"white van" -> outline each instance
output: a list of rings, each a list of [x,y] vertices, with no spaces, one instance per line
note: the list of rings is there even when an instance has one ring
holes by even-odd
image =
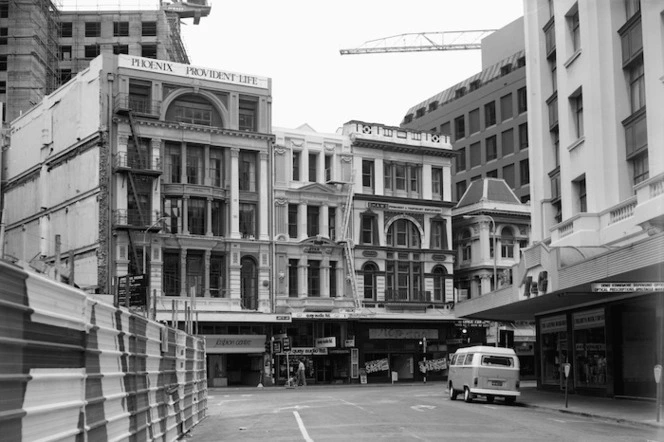
[[[465,402],[471,402],[475,396],[485,396],[488,403],[492,403],[495,397],[503,397],[508,404],[513,404],[520,395],[519,360],[513,349],[487,346],[475,346],[459,349],[451,358],[448,377],[448,388],[450,399],[455,400],[458,393],[463,393]]]

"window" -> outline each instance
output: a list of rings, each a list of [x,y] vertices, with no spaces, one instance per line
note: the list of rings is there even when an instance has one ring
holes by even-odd
[[[433,218],[431,222],[431,241],[430,248],[437,250],[444,250],[448,248],[446,230],[446,219],[437,219]]]
[[[639,63],[635,63],[629,70],[629,91],[631,111],[633,113],[645,106],[645,95],[644,72],[643,60],[641,59]]]
[[[461,199],[467,188],[467,184],[465,180],[456,183],[456,195],[457,201]]]
[[[328,234],[329,238],[333,241],[337,240],[336,223],[336,207],[329,207],[328,212],[328,230],[329,228]]]
[[[521,185],[524,185],[529,184],[530,180],[529,169],[529,159],[525,159],[520,161],[520,173]]]
[[[460,116],[454,120],[455,130],[455,139],[458,140],[464,138],[466,134],[465,133],[465,116]]]
[[[318,169],[317,166],[318,158],[318,154],[316,153],[309,153],[308,158],[308,166],[309,176],[308,178],[309,182],[316,182],[317,180],[317,173]]]
[[[417,227],[412,221],[405,219],[398,219],[392,223],[388,229],[386,239],[386,244],[389,246],[411,248],[420,248],[421,246],[419,229]]]
[[[289,297],[293,297],[298,298],[298,273],[299,259],[289,259],[288,264],[288,289]]]
[[[298,234],[298,204],[288,204],[288,234],[290,238],[297,238]]]
[[[402,164],[397,164],[394,166],[395,186],[395,190],[401,190],[406,191],[406,166]]]
[[[329,297],[337,297],[337,261],[329,261]]]
[[[210,279],[210,292],[212,297],[223,298],[227,296],[225,288],[226,287],[225,278],[225,272],[226,274],[224,257],[225,256],[213,253],[210,258],[210,267],[209,271]]]
[[[553,59],[549,61],[551,73],[551,74],[552,93],[557,91],[557,66],[555,56]]]
[[[363,213],[361,216],[361,244],[369,244],[378,245],[378,239],[377,218],[376,214],[370,213]]]
[[[320,268],[321,260],[312,260],[308,260],[307,279],[308,297],[320,297],[321,292],[320,287],[321,287]]]
[[[238,129],[244,131],[256,131],[257,102],[252,100],[240,99],[239,102],[239,116]]]
[[[633,177],[633,184],[635,185],[649,178],[648,150],[645,150],[644,152],[630,159],[632,167]]]
[[[450,126],[450,122],[446,122],[440,125],[440,133],[443,135],[451,136]]]
[[[423,106],[422,108],[418,108],[416,111],[416,118],[419,118],[425,115],[425,109]]]
[[[486,162],[497,159],[497,139],[495,135],[490,137],[486,138],[485,142],[486,154]]]
[[[496,112],[495,101],[492,101],[484,105],[485,121],[485,128],[496,124]]]
[[[443,195],[443,169],[439,167],[432,167],[432,191],[434,199],[442,199]]]
[[[462,261],[468,261],[472,259],[471,234],[470,230],[466,229],[462,234],[461,240],[462,256]]]
[[[85,37],[99,37],[101,33],[101,23],[99,22],[85,22]]]
[[[212,224],[211,228],[213,236],[224,236],[224,225],[223,223],[224,219],[223,202],[218,200],[213,200],[211,203],[211,220]]]
[[[523,113],[527,111],[527,97],[526,88],[524,87],[520,88],[517,92],[517,98],[518,112],[519,114]]]
[[[463,97],[466,93],[466,88],[464,87],[460,87],[460,88],[455,90],[455,98],[459,98]]]
[[[579,138],[583,137],[584,133],[583,103],[583,97],[581,92],[579,92],[570,98],[573,114],[574,122],[574,126],[576,133],[576,137]]]
[[[6,27],[0,27],[0,45],[7,45],[8,41],[8,28]]]
[[[165,145],[164,172],[163,180],[167,183],[181,183],[181,145],[178,143],[166,141]]]
[[[129,52],[128,45],[119,45],[115,44],[117,45],[113,45],[113,54],[129,54]]]
[[[256,154],[253,152],[241,151],[239,155],[239,190],[242,191],[256,192],[257,185],[256,168]]]
[[[388,261],[386,264],[386,301],[428,301],[422,289],[423,276],[421,263],[414,261]]]
[[[575,52],[580,49],[580,36],[579,19],[578,6],[576,3],[572,12],[568,13],[567,17],[570,33],[573,51]]]
[[[62,60],[70,60],[72,56],[72,46],[70,45],[63,45],[59,47],[59,59]]]
[[[511,93],[501,97],[501,121],[504,121],[508,119],[512,118],[513,114],[512,107],[512,95]]]
[[[411,165],[408,169],[410,185],[410,191],[413,192],[419,192],[419,166],[413,165]]]
[[[433,301],[440,302],[445,301],[445,279],[446,271],[444,267],[440,266],[436,266],[433,270],[434,291],[433,296]]]
[[[374,189],[374,161],[372,160],[362,159],[362,185],[367,188]]]
[[[254,238],[256,233],[256,206],[253,204],[249,204],[239,203],[239,228],[242,238]]]
[[[502,155],[503,157],[514,152],[514,138],[513,129],[510,129],[501,133],[501,143]]]
[[[510,357],[499,356],[487,355],[482,355],[481,365],[489,366],[512,367],[513,365],[513,359]]]
[[[428,108],[428,112],[431,112],[436,110],[438,106],[438,102],[436,101],[432,101],[434,102],[429,103]]]
[[[203,169],[204,165],[203,154],[203,146],[187,145],[187,163],[186,167],[187,177],[187,183],[192,184],[203,184]]]
[[[628,158],[646,148],[648,144],[647,133],[647,126],[646,113],[645,110],[635,114],[622,122],[625,129],[626,145],[626,152]]]
[[[503,178],[510,188],[514,188],[515,186],[515,168],[513,164],[511,164],[504,167],[503,168]]]
[[[489,178],[498,178],[498,173],[497,169],[494,169],[486,172],[486,177]]]
[[[470,167],[472,168],[480,165],[481,163],[481,144],[482,143],[478,142],[473,144],[470,147]]]
[[[210,126],[214,123],[221,125],[219,117],[214,110],[212,106],[205,98],[191,94],[179,97],[173,103],[168,109],[166,119],[169,121],[175,121],[187,124],[196,124],[201,125]],[[146,92],[146,97],[149,92]]]
[[[157,45],[155,44],[142,44],[141,47],[141,56],[147,58],[151,58],[156,59],[157,57]]]
[[[129,36],[129,22],[114,22],[113,25],[113,33],[114,37],[124,37]]]
[[[301,153],[298,151],[292,151],[292,177],[293,181],[299,181],[300,179],[300,163]]]
[[[529,144],[528,139],[528,124],[526,123],[522,123],[524,124],[519,125],[519,149],[522,150],[528,148]]]
[[[5,94],[7,91],[6,81],[0,81],[0,94]]]
[[[155,21],[152,21],[148,22],[142,22],[142,36],[157,36],[157,22]]]
[[[587,203],[586,184],[585,175],[584,177],[574,182],[574,186],[577,194],[578,204],[578,212],[582,213],[587,212]]]
[[[89,59],[97,57],[100,53],[100,49],[99,45],[95,44],[91,45],[85,45],[84,48],[84,57]]]
[[[479,108],[472,110],[469,114],[469,122],[470,134],[473,134],[479,132],[480,128]]]
[[[167,233],[173,234],[177,234],[180,230],[179,222],[182,209],[182,198],[165,197],[163,203],[163,210],[164,214],[167,218],[165,220],[165,228]]]
[[[211,186],[219,187],[223,187],[223,151],[220,149],[210,148],[209,161],[209,169],[208,173],[210,181]]]
[[[464,171],[466,168],[466,153],[465,148],[462,148],[458,150],[458,154],[456,158],[456,170],[459,171]]]
[[[307,233],[308,237],[312,237],[319,234],[319,206],[307,206]]]
[[[511,228],[507,227],[502,229],[500,241],[501,241],[501,257],[506,258],[514,258],[514,236]]]
[[[60,37],[67,38],[69,38],[73,36],[73,29],[72,22],[61,22],[60,25]]]
[[[324,160],[324,175],[325,182],[328,182],[332,180],[332,161],[333,157],[330,155],[325,155]]]
[[[512,69],[511,63],[507,65],[501,66],[500,70],[501,72],[501,76],[504,76],[510,73]]]
[[[164,251],[163,256],[163,291],[168,296],[180,296],[180,291],[181,280],[180,277],[180,256],[178,251]]]
[[[187,205],[188,228],[190,234],[197,235],[205,235],[206,201],[202,199],[190,198]]]
[[[526,60],[525,56],[518,58],[517,63],[517,67],[520,68],[525,66],[526,64]]]
[[[364,267],[363,272],[363,280],[364,284],[363,293],[363,298],[370,300],[376,300],[376,277],[378,270],[375,264],[371,263],[367,263]]]
[[[479,79],[477,79],[470,82],[470,91],[478,90],[481,85],[481,80]]]

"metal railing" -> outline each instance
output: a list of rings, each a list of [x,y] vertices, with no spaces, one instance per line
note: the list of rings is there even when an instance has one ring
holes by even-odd
[[[118,93],[115,99],[115,104],[114,108],[116,112],[120,110],[129,110],[135,113],[154,116],[159,116],[161,105],[161,101],[152,100],[139,96],[131,95],[127,93]]]
[[[155,156],[149,157],[145,155],[140,156],[126,152],[117,152],[115,164],[117,168],[125,168],[137,170],[147,170],[159,172],[162,172],[162,165],[161,158]]]
[[[432,302],[432,296],[431,291],[428,291],[416,289],[386,289],[385,294],[385,302],[412,302],[416,303],[427,302]],[[443,302],[442,301],[435,301],[437,302]]]

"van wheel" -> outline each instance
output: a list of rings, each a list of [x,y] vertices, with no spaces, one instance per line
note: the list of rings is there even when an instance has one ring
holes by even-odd
[[[486,402],[490,404],[494,402],[494,396],[490,395],[486,397]]]
[[[515,404],[516,400],[516,397],[512,396],[508,396],[510,397],[506,397],[505,400],[506,404],[511,405]]]
[[[450,384],[449,389],[449,396],[450,400],[456,400],[457,394],[455,390],[454,389],[452,384]]]
[[[464,401],[468,403],[471,403],[473,399],[473,395],[470,391],[468,387],[465,387],[464,390]]]

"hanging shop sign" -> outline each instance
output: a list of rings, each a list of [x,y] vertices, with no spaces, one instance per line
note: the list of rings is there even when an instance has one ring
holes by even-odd
[[[321,338],[317,338],[315,341],[315,346],[318,348],[332,348],[336,347],[336,337],[325,337]]]
[[[641,282],[627,283],[609,282],[607,283],[592,283],[591,288],[592,292],[609,293],[643,292],[655,292],[664,291],[664,282]]]
[[[265,352],[265,347],[266,335],[205,335],[206,347],[206,352],[210,354],[225,354],[252,353],[261,353]]]

